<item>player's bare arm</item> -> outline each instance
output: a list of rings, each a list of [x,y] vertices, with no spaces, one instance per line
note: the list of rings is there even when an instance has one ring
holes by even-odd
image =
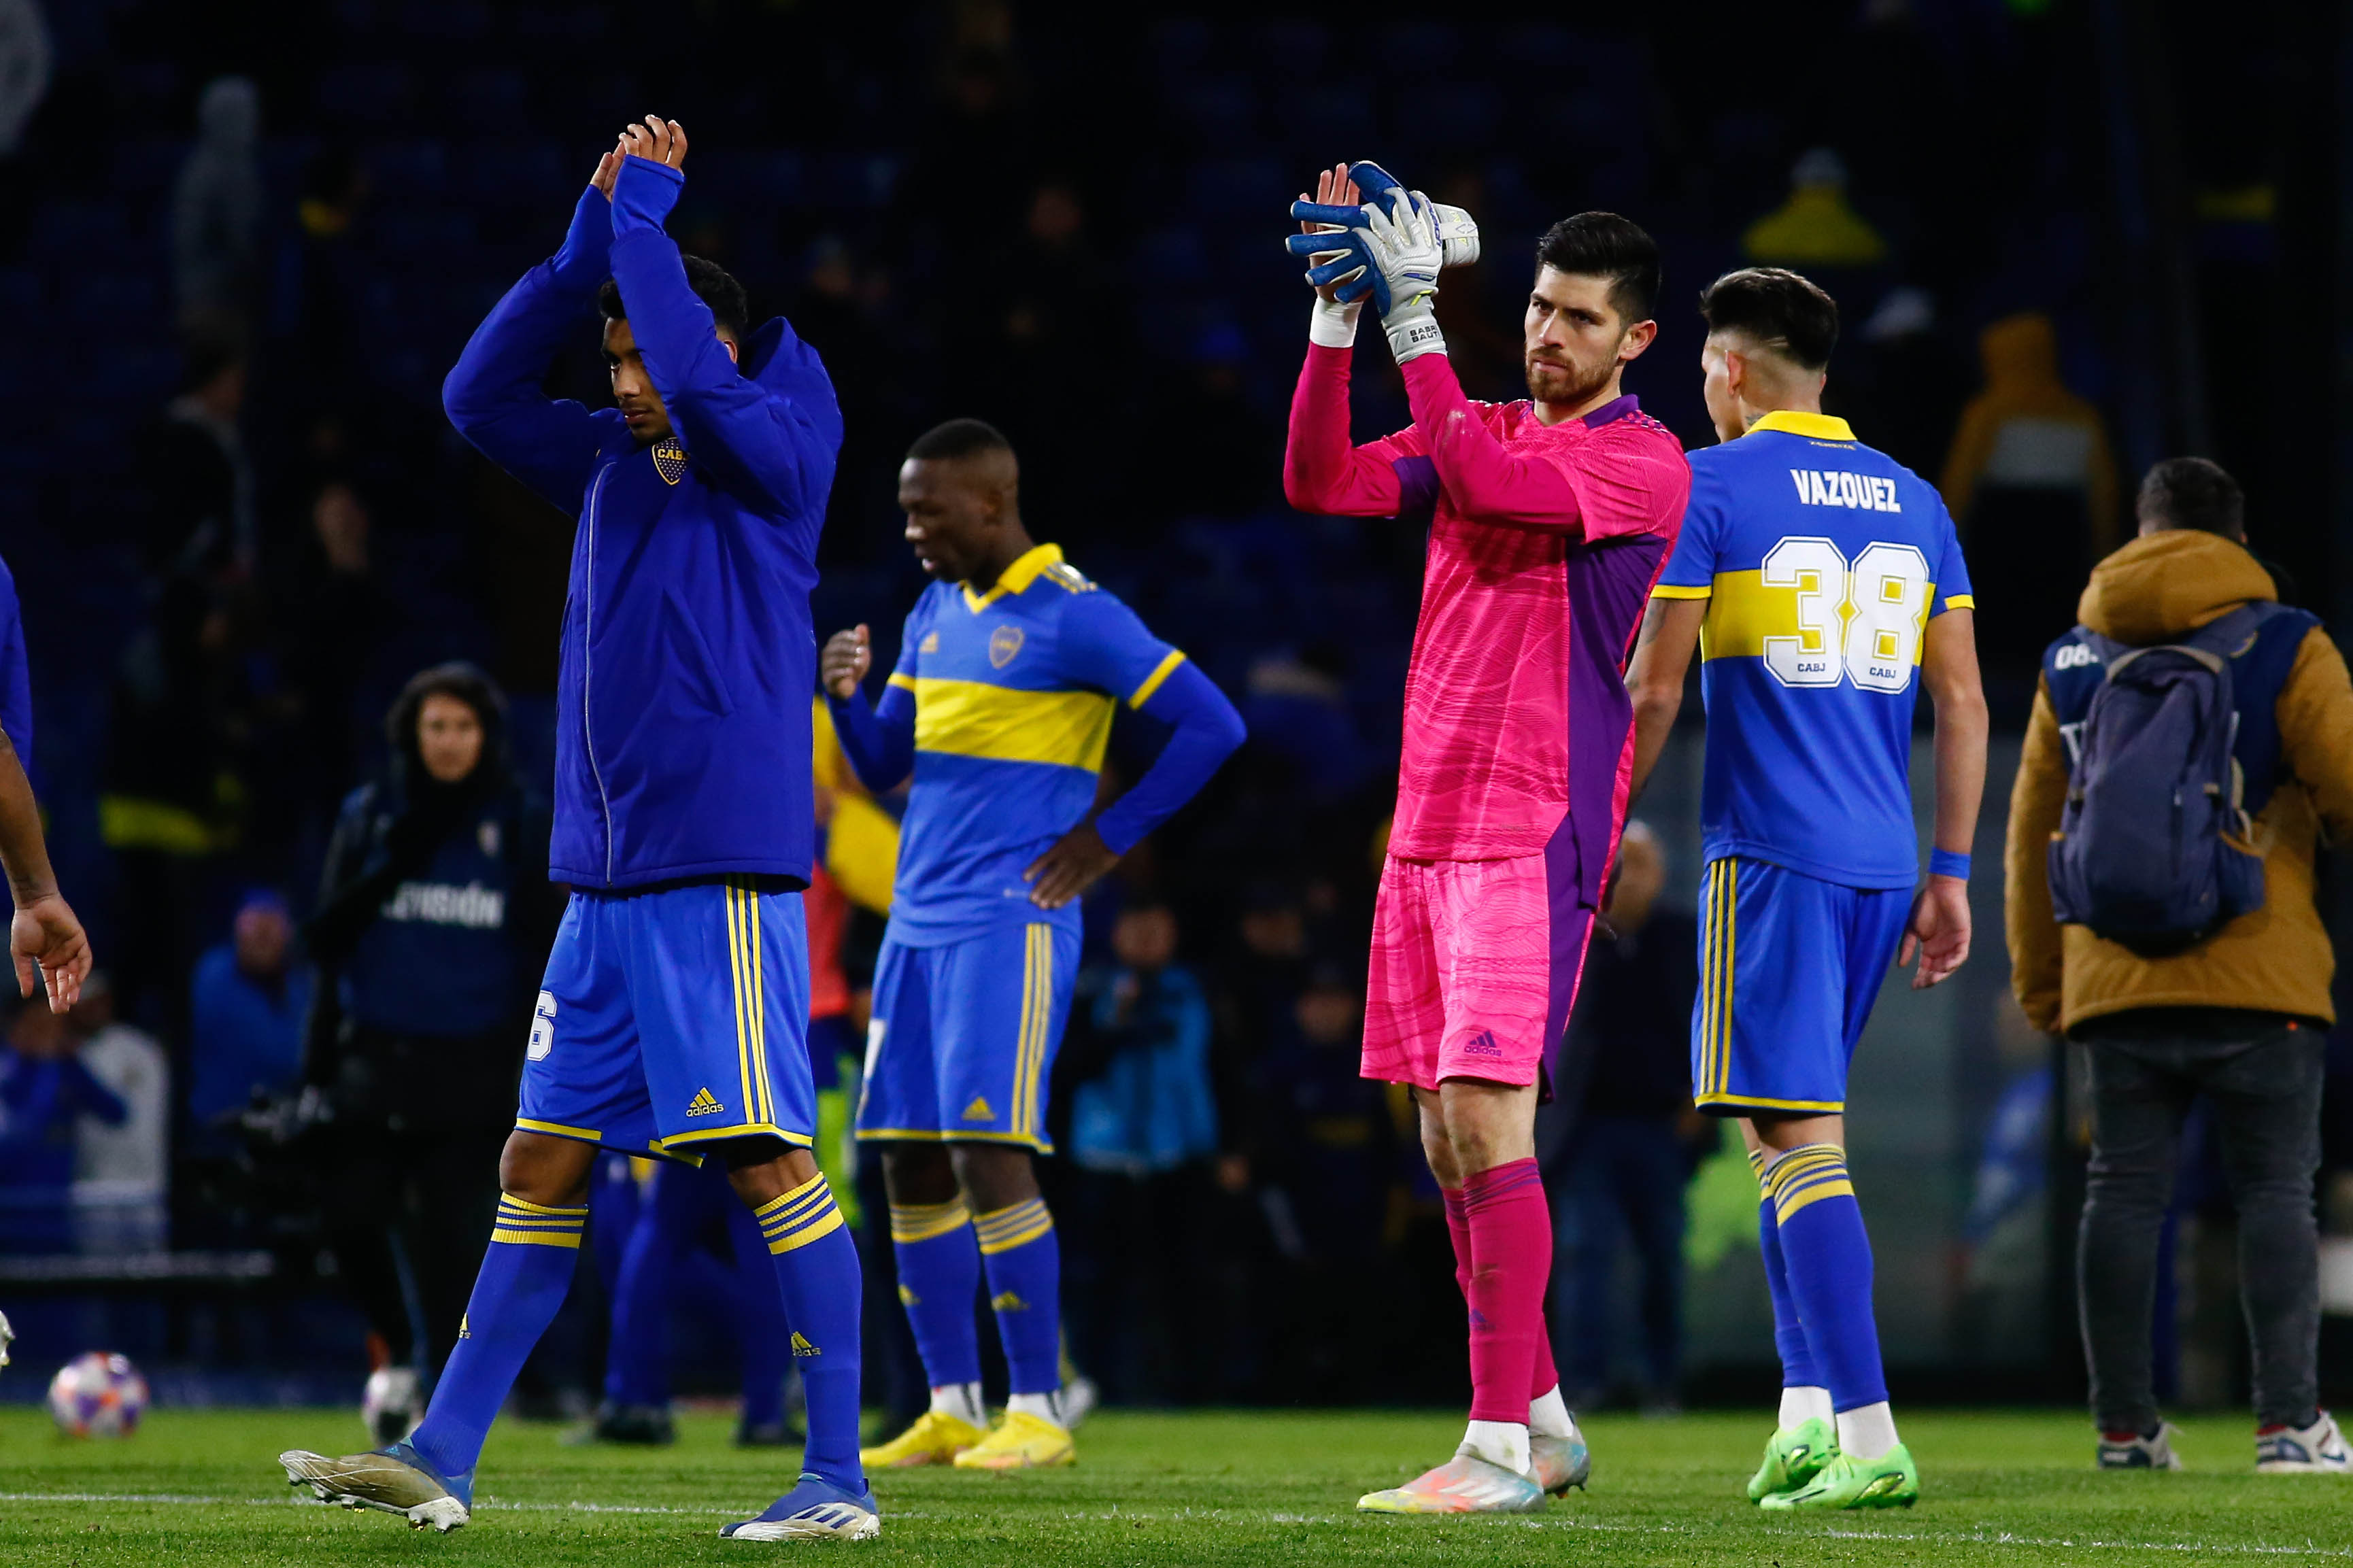
[[[1653,599],[1648,606],[1625,680],[1633,703],[1636,736],[1629,803],[1638,800],[1676,721],[1683,697],[1689,666],[1696,647],[1709,602],[1704,599]]]
[[[37,801],[18,756],[5,736],[0,736],[0,867],[5,867],[14,906],[9,948],[22,997],[32,997],[37,973],[45,986],[52,1012],[63,1014],[74,1005],[92,964],[89,943],[80,921],[58,890],[46,848]]]
[[[1934,843],[1938,850],[1967,856],[1973,842],[1985,778],[1989,721],[1975,649],[1972,609],[1948,610],[1927,623],[1921,677],[1936,709],[1934,755],[1936,780]],[[1958,969],[1968,956],[1972,927],[1965,879],[1932,873],[1917,897],[1898,956],[1899,964],[1909,965],[1919,957],[1912,985],[1915,990],[1936,985]]]
[[[856,697],[871,665],[871,626],[861,623],[854,627],[832,634],[824,647],[820,658],[820,679],[828,693],[845,701]]]

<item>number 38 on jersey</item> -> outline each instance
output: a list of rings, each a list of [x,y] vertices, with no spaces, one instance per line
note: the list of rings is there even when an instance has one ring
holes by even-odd
[[[1900,693],[1908,689],[1916,668],[1934,585],[1926,558],[1914,544],[1873,542],[1849,559],[1831,540],[1816,537],[1787,537],[1763,556],[1759,576],[1763,588],[1793,590],[1784,625],[1768,629],[1761,640],[1764,664],[1776,679],[1791,688],[1825,688],[1847,682],[1864,690]]]

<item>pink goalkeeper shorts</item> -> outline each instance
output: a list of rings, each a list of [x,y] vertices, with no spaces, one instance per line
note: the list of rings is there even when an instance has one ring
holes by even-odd
[[[1578,900],[1574,879],[1540,854],[1472,862],[1387,859],[1379,882],[1366,995],[1361,1076],[1434,1090],[1443,1079],[1473,1079],[1517,1086],[1537,1082],[1549,1068],[1564,1034],[1590,934],[1592,910]]]

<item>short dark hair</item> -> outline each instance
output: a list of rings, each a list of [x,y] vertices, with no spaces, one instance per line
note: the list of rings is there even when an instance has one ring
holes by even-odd
[[[749,335],[750,313],[748,297],[742,284],[719,265],[705,258],[691,255],[681,256],[690,289],[712,311],[715,325],[740,342]],[[606,321],[625,321],[628,314],[617,280],[607,278],[598,293],[598,306]]]
[[[1557,221],[1541,238],[1537,251],[1537,263],[1567,274],[1606,277],[1610,280],[1610,301],[1626,324],[1650,319],[1662,286],[1662,268],[1658,245],[1647,232],[1629,219],[1611,212],[1588,211]]]
[[[1810,372],[1825,369],[1838,341],[1840,313],[1833,299],[1818,285],[1791,269],[1760,266],[1725,273],[1702,292],[1698,306],[1710,332],[1739,331]]]
[[[2235,540],[2244,539],[2244,496],[2242,488],[2227,471],[2208,458],[2181,457],[2161,460],[2151,468],[2137,489],[2136,517],[2168,529],[2195,529]]]
[[[993,451],[1013,452],[1011,443],[1001,432],[988,423],[974,418],[957,418],[937,425],[916,438],[907,452],[909,460],[955,460]]]

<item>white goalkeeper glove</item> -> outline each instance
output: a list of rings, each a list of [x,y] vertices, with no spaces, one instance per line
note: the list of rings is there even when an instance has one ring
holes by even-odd
[[[1445,353],[1444,341],[1434,313],[1439,272],[1444,264],[1444,253],[1429,201],[1418,193],[1395,191],[1388,212],[1377,200],[1366,204],[1360,235],[1372,270],[1381,282],[1376,293],[1387,297],[1381,318],[1395,359],[1399,365],[1428,353]]]

